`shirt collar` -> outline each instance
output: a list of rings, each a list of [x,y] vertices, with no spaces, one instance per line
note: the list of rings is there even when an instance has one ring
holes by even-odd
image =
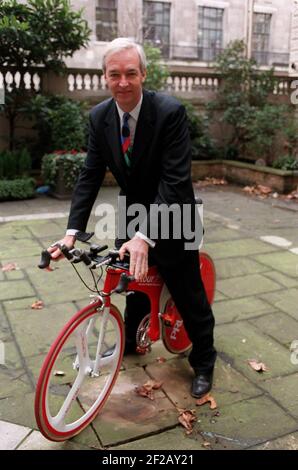
[[[130,116],[134,118],[135,121],[137,121],[139,116],[140,111],[143,99],[143,93],[138,103],[135,108],[131,111],[129,112]],[[117,102],[116,103],[115,101],[118,112],[120,118],[120,122],[124,121],[123,120],[123,116],[125,112],[120,108]]]

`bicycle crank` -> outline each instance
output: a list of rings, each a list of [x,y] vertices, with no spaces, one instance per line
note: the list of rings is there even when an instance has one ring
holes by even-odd
[[[143,318],[138,327],[136,334],[136,344],[137,346],[136,351],[140,354],[146,354],[146,353],[151,351],[151,343],[152,343],[148,335],[148,331],[150,323],[150,313]]]

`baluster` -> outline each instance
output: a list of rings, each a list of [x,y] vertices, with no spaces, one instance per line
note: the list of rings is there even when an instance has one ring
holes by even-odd
[[[76,90],[82,90],[83,80],[81,73],[80,75],[79,73],[76,77]]]
[[[25,89],[29,89],[30,91],[31,87],[31,76],[29,72],[26,72],[24,76]]]
[[[68,91],[72,92],[74,91],[75,83],[75,79],[73,74],[69,74],[67,79],[68,85]]]
[[[91,79],[92,85],[92,90],[97,91],[99,90],[99,78],[97,74],[94,74],[92,77],[92,81]]]
[[[33,83],[35,91],[39,91],[41,87],[40,86],[41,81],[40,77],[36,72],[33,76]]]
[[[86,90],[90,90],[91,88],[91,78],[89,74],[85,74],[87,75],[84,75],[84,86],[85,84],[84,89]]]

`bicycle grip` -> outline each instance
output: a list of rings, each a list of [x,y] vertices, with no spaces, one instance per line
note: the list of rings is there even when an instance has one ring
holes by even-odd
[[[121,293],[125,291],[127,288],[129,283],[135,280],[136,279],[132,276],[127,275],[126,273],[123,273],[120,275],[120,279],[118,284],[114,290],[112,291],[116,293]]]
[[[40,269],[44,269],[48,267],[49,266],[52,259],[51,255],[47,250],[43,250],[41,253],[41,259],[38,265],[38,266]]]

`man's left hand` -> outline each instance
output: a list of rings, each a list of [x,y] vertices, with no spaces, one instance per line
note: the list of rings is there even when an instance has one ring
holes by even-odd
[[[137,281],[142,281],[147,274],[148,270],[148,254],[149,246],[145,240],[135,237],[122,245],[119,251],[119,255],[121,260],[123,259],[125,253],[128,252],[130,253],[130,274],[134,276]]]

